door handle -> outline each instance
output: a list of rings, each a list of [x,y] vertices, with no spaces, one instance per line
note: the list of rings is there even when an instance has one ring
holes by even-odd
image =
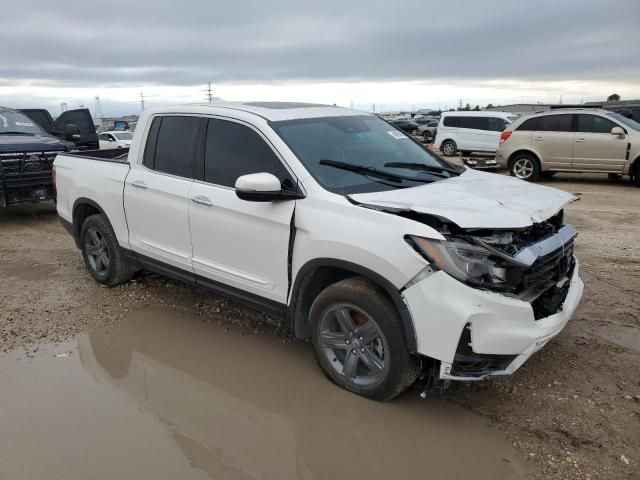
[[[580,139],[576,139],[576,142],[585,142],[587,141],[583,138],[578,138]]]
[[[136,180],[136,181],[131,182],[131,185],[138,188],[146,189],[147,187],[146,183],[140,180]]]
[[[213,204],[207,197],[200,195],[196,195],[198,196],[191,197],[191,201],[198,204],[206,206],[213,206]]]
[[[534,140],[538,141],[542,141],[543,139],[543,137],[539,136],[535,137],[534,136]]]

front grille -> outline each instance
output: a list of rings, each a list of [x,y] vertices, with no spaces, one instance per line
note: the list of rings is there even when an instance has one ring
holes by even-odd
[[[0,206],[5,206],[10,203],[41,200],[55,197],[55,193],[53,188],[52,169],[53,162],[56,156],[61,151],[29,151],[31,152],[7,153],[0,153]]]
[[[564,246],[537,260],[523,275],[524,292],[519,296],[531,302],[536,320],[550,316],[560,311],[568,293],[571,279],[575,267],[574,246],[573,240]]]
[[[544,256],[537,259],[532,266],[525,271],[522,278],[522,289],[527,295],[536,296],[547,290],[567,276],[573,262],[574,241],[572,240],[562,247]]]

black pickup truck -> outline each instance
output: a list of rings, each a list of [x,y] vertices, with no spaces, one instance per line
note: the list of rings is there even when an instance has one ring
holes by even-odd
[[[55,198],[55,190],[52,177],[52,165],[57,154],[75,149],[74,143],[56,137],[47,133],[29,117],[19,111],[0,107],[0,208],[16,203],[41,201]],[[69,136],[77,134],[75,126],[67,127]]]

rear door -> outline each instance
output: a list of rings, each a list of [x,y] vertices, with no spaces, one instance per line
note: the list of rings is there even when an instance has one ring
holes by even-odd
[[[546,166],[551,168],[558,169],[570,170],[573,156],[574,138],[575,135],[572,129],[573,114],[555,114],[536,117],[536,129],[532,135],[532,146],[538,152]]]
[[[47,110],[43,109],[20,109],[19,111],[23,113],[29,117],[33,121],[41,127],[48,133],[51,134],[53,126],[53,120],[50,114]]]
[[[578,114],[576,122],[572,169],[577,170],[593,171],[622,172],[625,165],[628,140],[628,134],[623,137],[611,134],[611,129],[619,125],[602,116],[590,114]]]
[[[483,144],[485,151],[495,152],[498,148],[501,134],[507,127],[508,123],[504,118],[498,117],[486,117],[486,129],[483,133]]]
[[[87,109],[77,109],[75,110],[69,110],[64,112],[54,121],[51,133],[61,139],[73,142],[78,150],[93,150],[99,148],[98,137],[95,130],[95,126],[89,110]],[[78,129],[79,133],[73,136],[69,136],[69,129],[74,127]]]
[[[125,211],[129,228],[129,242],[135,252],[167,264],[192,272],[192,252],[188,213],[189,205],[189,194],[193,181],[195,167],[201,160],[203,153],[205,119],[199,117],[170,115],[155,117],[151,125],[146,144],[142,164],[132,168],[125,182],[124,197]]]
[[[215,282],[227,285],[286,305],[288,288],[288,253],[292,218],[296,201],[256,202],[242,200],[236,195],[234,186],[238,177],[246,174],[266,172],[276,175],[284,188],[296,189],[293,177],[273,148],[258,130],[245,123],[227,119],[211,118],[208,123],[202,180],[194,182],[190,195],[189,212],[193,249],[193,266],[195,273]]]

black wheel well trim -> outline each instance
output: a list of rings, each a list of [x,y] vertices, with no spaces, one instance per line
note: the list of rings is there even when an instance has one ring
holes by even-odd
[[[640,155],[638,155],[632,162],[629,169],[629,175],[632,176],[637,175],[635,174],[640,175]]]
[[[105,213],[103,208],[96,202],[88,198],[84,197],[80,197],[74,201],[72,212],[72,226],[73,230],[72,232],[75,243],[78,249],[80,246],[80,235],[82,227],[82,223],[77,221],[77,214],[78,208],[84,205],[88,205],[94,208],[101,214],[105,215],[110,227],[111,225],[109,220]]]
[[[509,156],[508,161],[507,163],[509,168],[510,168],[513,161],[517,154],[526,154],[534,158],[538,163],[540,167],[542,167],[542,163],[539,156],[534,152],[531,150],[525,148],[521,148],[521,149],[515,151]]]
[[[287,320],[294,336],[300,339],[305,339],[309,337],[308,318],[308,311],[303,311],[305,301],[309,303],[315,299],[304,298],[306,287],[312,282],[313,272],[319,269],[333,269],[352,274],[351,276],[363,276],[385,291],[396,307],[401,319],[409,353],[417,353],[417,342],[414,324],[411,313],[400,292],[392,283],[381,275],[366,267],[344,260],[329,258],[318,258],[306,262],[298,271],[290,295],[290,302],[287,314]]]

